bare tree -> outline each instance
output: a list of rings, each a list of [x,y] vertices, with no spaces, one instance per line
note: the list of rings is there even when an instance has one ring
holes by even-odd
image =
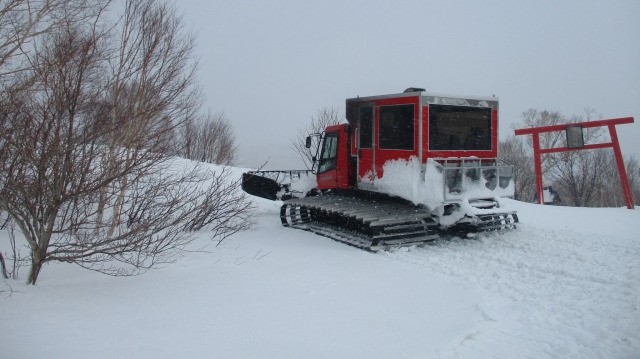
[[[594,150],[592,151],[566,152],[561,154],[556,162],[556,166],[552,167],[552,173],[554,184],[554,188],[560,193],[563,200],[568,204],[581,207],[588,206],[594,206],[597,200],[596,195],[601,184],[601,180],[607,169],[606,162],[608,158],[604,150]]]
[[[81,22],[91,17],[91,12],[87,10],[104,8],[111,0],[5,0],[0,3],[0,84],[10,80],[15,76],[31,68],[29,62],[24,59],[35,51],[34,47],[39,38],[52,32],[69,21],[76,21]]]
[[[303,162],[307,169],[313,169],[313,162],[312,158],[315,154],[320,139],[317,135],[312,137],[312,144],[310,148],[306,148],[306,138],[311,135],[324,133],[323,132],[327,126],[339,124],[343,121],[337,108],[333,107],[323,107],[318,109],[316,114],[311,117],[311,122],[306,126],[298,130],[297,134],[292,140],[290,146]]]
[[[10,264],[8,267],[1,252],[0,255],[0,261],[2,265],[3,275],[5,279],[17,279],[18,277],[19,270],[24,264],[28,262],[28,258],[22,255],[15,231],[15,224],[11,217],[4,215],[5,218],[0,228],[7,231],[8,235],[10,251],[6,257]]]
[[[9,275],[6,268],[6,264],[3,256],[1,252],[0,253],[0,268],[4,279],[9,279]]]
[[[569,120],[566,116],[556,111],[551,111],[545,110],[541,111],[533,109],[529,109],[523,112],[521,116],[524,127],[539,127],[556,125],[568,122]],[[540,134],[540,144],[541,148],[552,148],[560,146],[565,137],[562,132],[549,132]],[[555,166],[556,158],[557,158],[556,154],[547,154],[542,157],[542,164],[543,172],[547,173],[549,169]],[[525,140],[529,146],[527,147],[532,148],[532,136],[527,136]]]
[[[500,143],[499,157],[506,163],[513,166],[514,170],[515,186],[515,199],[526,201],[531,201],[535,194],[535,174],[533,161],[532,144],[532,139],[530,135],[525,138],[512,135],[506,140]],[[528,109],[521,114],[521,122],[513,126],[514,128],[525,127],[537,127],[555,125],[566,122],[566,117],[558,112],[544,110]],[[557,147],[563,139],[562,133],[553,132],[540,135],[540,144],[542,148],[548,148]],[[553,153],[542,156],[543,173],[548,176],[548,171],[556,165],[556,157]]]
[[[49,31],[55,24],[50,18],[52,13],[59,10],[61,1],[38,1],[16,0],[8,0],[0,2],[0,76],[5,76],[11,73],[21,70],[16,64],[20,61],[15,61],[18,57],[24,44],[37,37]]]
[[[209,228],[218,241],[249,226],[250,204],[224,170],[215,172],[173,159],[169,155],[175,129],[197,114],[201,101],[195,82],[195,65],[192,60],[193,37],[183,32],[175,10],[163,2],[151,0],[128,0],[119,26],[110,26],[104,20],[103,6],[86,8],[92,21],[66,21],[63,27],[44,35],[28,57],[31,68],[18,75],[19,85],[1,93],[0,182],[0,207],[17,223],[31,250],[31,269],[27,283],[35,284],[43,264],[52,261],[64,261],[113,275],[129,275],[169,261],[193,239],[190,230]]]
[[[556,153],[553,165],[549,170],[549,175],[553,177],[554,188],[559,191],[564,201],[574,206],[595,206],[596,192],[600,186],[601,180],[607,169],[606,163],[608,158],[606,150],[589,150],[587,151],[575,151]],[[586,128],[583,133],[585,143],[600,143],[609,140],[602,127]],[[567,122],[571,123],[589,121],[595,115],[595,110],[586,107],[583,116],[572,116]],[[566,138],[563,132],[557,132],[560,136],[557,146],[566,146]]]
[[[177,140],[178,152],[183,157],[203,162],[225,165],[232,165],[235,160],[237,148],[231,122],[224,113],[213,114],[209,113],[205,116],[200,118],[191,118],[182,126],[178,130]]]
[[[535,194],[535,175],[533,157],[530,148],[523,139],[514,135],[510,135],[505,141],[500,142],[499,153],[500,159],[507,164],[513,166],[514,174],[514,186],[515,184],[514,198],[523,201],[531,201]]]
[[[108,121],[118,124],[119,131],[111,134],[107,139],[110,150],[108,156],[104,159],[109,173],[117,172],[116,160],[124,158],[126,168],[141,163],[150,164],[171,152],[172,142],[168,140],[174,136],[174,129],[196,113],[201,101],[198,89],[194,86],[196,63],[190,59],[195,45],[195,36],[183,31],[182,22],[175,9],[166,3],[146,0],[128,0],[114,37],[118,39],[109,51],[118,55],[108,60],[111,71],[111,78],[108,87]],[[118,176],[119,196],[115,205],[116,215],[112,217],[111,231],[115,228],[115,219],[122,207],[123,197],[129,184],[129,175]],[[149,153],[153,153],[156,158],[148,159]]]
[[[616,160],[612,151],[603,150],[602,155],[604,159],[603,169],[598,177],[594,195],[593,196],[591,206],[606,207],[619,207],[627,205],[624,197]],[[638,161],[633,155],[624,159],[627,174],[627,178],[632,191],[634,200],[636,204],[640,203],[640,172],[640,167]]]

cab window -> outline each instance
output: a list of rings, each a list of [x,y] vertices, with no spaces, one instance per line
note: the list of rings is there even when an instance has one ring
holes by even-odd
[[[318,172],[320,173],[335,169],[337,165],[337,157],[338,137],[338,133],[331,133],[325,135],[318,167]]]
[[[414,104],[402,105],[386,106],[380,107],[380,111],[379,149],[385,149],[414,150]]]
[[[429,108],[429,150],[491,150],[492,146],[491,108],[477,107],[471,107],[447,105],[438,105],[432,104]]]
[[[359,148],[372,148],[373,131],[373,106],[368,106],[359,108]]]

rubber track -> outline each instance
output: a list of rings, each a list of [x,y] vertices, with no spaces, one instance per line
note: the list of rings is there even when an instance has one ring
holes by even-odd
[[[389,248],[423,243],[435,240],[442,234],[452,234],[464,237],[477,232],[515,229],[518,218],[516,212],[500,212],[476,215],[471,222],[464,222],[442,231],[428,209],[407,202],[378,200],[354,196],[327,194],[321,196],[298,198],[285,201],[281,208],[280,215],[283,226],[309,231],[353,246],[371,251],[385,250]]]
[[[517,215],[515,212],[508,212],[506,213],[500,213],[480,215],[476,216],[479,218],[480,222],[477,226],[478,231],[488,231],[510,229],[515,229],[516,223],[520,222]]]
[[[463,238],[480,232],[508,230],[515,229],[516,225],[519,221],[517,214],[514,210],[510,212],[499,212],[488,214],[477,214],[469,221],[463,221],[442,231],[445,234],[459,236]]]
[[[323,195],[314,197],[298,198],[285,201],[281,208],[280,217],[284,226],[305,230],[360,248],[372,251],[376,251],[388,248],[426,242],[439,238],[437,223],[433,220],[429,210],[406,202],[392,201],[377,201],[365,198],[334,195]]]

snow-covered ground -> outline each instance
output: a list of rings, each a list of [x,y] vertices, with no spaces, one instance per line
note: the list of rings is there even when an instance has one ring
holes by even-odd
[[[216,248],[211,245],[208,253],[186,253],[178,262],[137,277],[113,278],[61,263],[45,266],[36,287],[23,285],[24,280],[0,283],[0,291],[12,286],[14,294],[0,293],[0,358],[609,358],[640,358],[640,228],[640,211],[623,209],[585,209],[542,206],[508,201],[517,209],[522,223],[517,230],[502,234],[486,234],[473,239],[444,239],[420,248],[412,247],[372,254],[306,232],[280,227],[277,203],[257,199],[257,229],[234,236]],[[7,249],[7,234],[0,231],[0,248]],[[211,243],[204,232],[197,245]],[[29,268],[22,268],[23,280]]]

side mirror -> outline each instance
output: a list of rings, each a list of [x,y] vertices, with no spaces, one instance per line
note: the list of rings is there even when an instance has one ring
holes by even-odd
[[[317,160],[316,156],[313,156],[312,159],[313,162],[315,163]]]
[[[307,136],[306,139],[305,146],[308,150],[310,148],[312,143],[311,136]]]

